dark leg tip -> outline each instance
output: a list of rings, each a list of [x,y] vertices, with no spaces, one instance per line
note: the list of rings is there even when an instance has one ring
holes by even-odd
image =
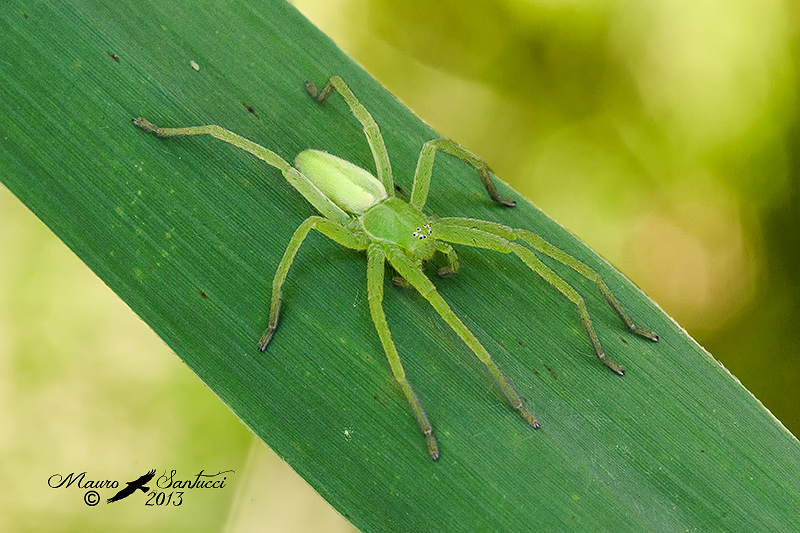
[[[316,98],[319,92],[315,84],[309,81],[305,81],[305,87],[306,91],[313,97]]]
[[[428,450],[431,457],[434,461],[438,461],[440,454],[438,444],[435,438],[432,433],[425,435],[428,446]]]
[[[509,199],[500,197],[497,201],[502,205],[506,207],[512,208],[516,206],[516,201]]]
[[[142,117],[137,117],[132,119],[132,123],[138,127],[148,132],[158,135],[158,127],[153,124],[144,118]]]
[[[448,266],[438,269],[437,274],[440,277],[444,278],[448,278],[452,277],[456,273],[453,269]]]
[[[631,331],[652,341],[653,342],[659,342],[659,336],[654,332],[642,329],[635,327],[630,327]]]

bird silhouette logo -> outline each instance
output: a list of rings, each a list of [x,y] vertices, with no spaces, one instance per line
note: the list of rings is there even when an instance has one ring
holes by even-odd
[[[156,471],[153,469],[148,472],[137,479],[133,481],[126,482],[127,486],[118,492],[111,498],[107,499],[107,503],[115,502],[123,499],[131,495],[137,490],[142,490],[145,494],[151,489],[145,485],[154,477]]]

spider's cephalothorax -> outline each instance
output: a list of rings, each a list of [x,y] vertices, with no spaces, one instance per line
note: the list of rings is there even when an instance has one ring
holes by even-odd
[[[431,234],[430,224],[425,216],[419,211],[412,208],[409,204],[398,198],[389,198],[371,207],[360,219],[361,228],[368,236],[371,241],[397,245],[407,253],[408,257],[416,261],[428,261],[436,252],[435,240],[427,238]]]
[[[385,265],[387,261],[399,275],[402,285],[415,288],[485,365],[513,408],[517,410],[529,425],[538,428],[539,424],[480,342],[452,311],[422,270],[422,264],[438,251],[446,255],[448,264],[437,271],[441,277],[458,273],[459,263],[451,243],[516,254],[527,265],[575,304],[596,356],[615,373],[623,375],[625,370],[605,356],[582,298],[574,289],[539,260],[533,250],[553,258],[594,282],[629,330],[653,341],[659,340],[654,333],[636,327],[598,274],[582,263],[529,231],[507,227],[497,223],[465,218],[428,219],[422,211],[428,194],[434,157],[438,150],[452,155],[475,167],[491,199],[508,208],[516,203],[499,195],[487,165],[473,153],[449,140],[437,139],[426,142],[420,154],[409,202],[396,198],[390,163],[378,125],[339,76],[332,76],[320,90],[310,82],[306,84],[307,92],[321,103],[335,90],[340,93],[362,125],[375,160],[377,178],[365,169],[325,152],[307,149],[297,156],[294,167],[272,151],[216,125],[176,128],[160,128],[141,117],[134,119],[134,124],[161,137],[210,135],[247,151],[280,170],[286,178],[323,216],[311,216],[298,227],[289,243],[274,277],[269,326],[259,342],[259,350],[265,350],[277,327],[282,296],[281,289],[298,249],[311,229],[315,229],[345,247],[366,251],[368,297],[371,314],[394,376],[404,393],[426,440],[430,455],[435,461],[439,456],[439,447],[427,416],[407,379],[389,330],[382,306]]]

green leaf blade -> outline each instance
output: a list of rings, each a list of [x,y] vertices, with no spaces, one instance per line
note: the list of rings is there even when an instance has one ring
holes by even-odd
[[[63,239],[152,328],[252,431],[262,438],[356,526],[366,531],[448,531],[467,525],[482,530],[787,530],[798,529],[800,458],[797,441],[741,385],[618,272],[536,208],[505,189],[500,192],[518,199],[515,210],[497,208],[487,199],[473,170],[456,161],[437,159],[428,210],[440,216],[470,216],[532,230],[600,272],[634,320],[662,336],[657,345],[627,333],[592,283],[553,262],[544,261],[584,295],[607,353],[627,368],[626,377],[615,376],[594,359],[573,305],[511,256],[458,248],[464,270],[451,280],[434,280],[444,298],[484,344],[542,422],[542,429],[534,432],[508,407],[482,366],[419,295],[386,285],[387,317],[411,381],[434,424],[443,455],[438,463],[431,461],[401,392],[394,384],[367,309],[364,255],[340,248],[316,234],[303,245],[287,281],[281,325],[266,354],[255,348],[267,320],[272,275],[293,231],[313,210],[274,169],[213,139],[156,139],[129,123],[138,114],[167,127],[214,122],[264,145],[288,160],[304,148],[323,149],[371,170],[374,166],[360,127],[339,98],[318,106],[305,93],[302,83],[340,73],[381,125],[399,184],[407,189],[422,142],[437,136],[298,15],[280,1],[255,4],[209,4],[190,16],[179,6],[122,2],[100,9],[87,3],[58,10],[39,5],[23,19],[21,3],[0,18],[4,34],[14,36],[14,52],[1,52],[0,90],[8,112],[1,116],[0,172],[4,183]]]

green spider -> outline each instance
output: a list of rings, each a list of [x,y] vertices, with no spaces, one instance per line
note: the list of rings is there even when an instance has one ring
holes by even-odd
[[[304,150],[295,158],[295,168],[272,151],[216,125],[161,129],[140,116],[133,124],[160,137],[209,135],[245,150],[281,171],[285,178],[324,216],[311,216],[301,224],[292,237],[275,274],[268,327],[257,345],[262,352],[266,349],[277,327],[282,297],[282,286],[299,248],[311,229],[315,229],[340,245],[367,253],[367,285],[370,311],[394,376],[401,387],[426,440],[429,453],[434,460],[439,459],[439,448],[430,422],[407,378],[390,332],[382,306],[385,266],[387,260],[399,276],[397,283],[417,290],[485,365],[512,407],[534,428],[539,428],[538,422],[480,342],[454,313],[422,270],[422,264],[441,251],[449,263],[437,271],[440,277],[458,273],[459,261],[450,243],[516,254],[522,261],[575,304],[597,358],[618,375],[625,375],[622,367],[605,356],[582,297],[534,255],[532,248],[564,264],[595,283],[607,301],[630,331],[654,341],[659,339],[654,333],[636,327],[598,274],[582,263],[531,232],[491,222],[465,218],[432,218],[422,212],[428,193],[435,154],[440,151],[456,157],[476,168],[491,199],[505,207],[515,207],[515,201],[499,196],[486,163],[474,154],[450,140],[438,139],[425,142],[419,156],[409,203],[396,197],[390,162],[378,125],[339,76],[331,76],[321,91],[311,82],[306,83],[307,92],[318,102],[324,102],[334,90],[339,92],[362,125],[376,165],[377,180],[370,172],[338,157],[317,150]],[[517,238],[531,248],[516,243]]]

